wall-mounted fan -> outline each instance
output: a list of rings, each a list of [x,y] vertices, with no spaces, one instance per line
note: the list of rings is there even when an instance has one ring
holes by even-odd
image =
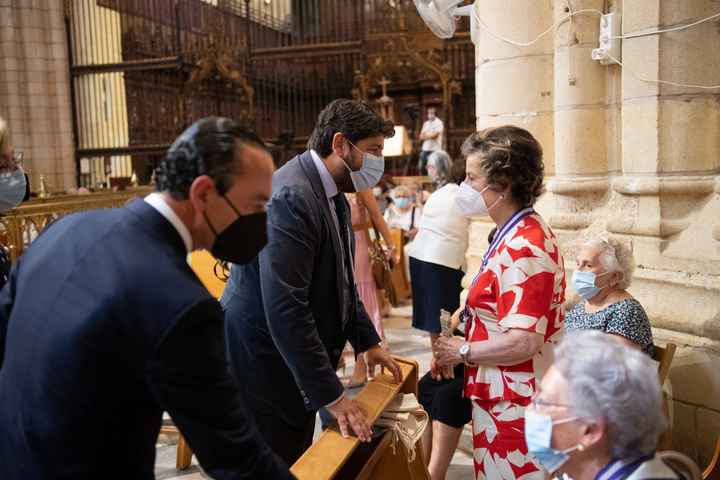
[[[413,0],[420,14],[430,29],[440,38],[450,38],[454,35],[456,28],[455,18],[462,16],[469,16],[471,20],[471,39],[475,44],[475,35],[476,23],[473,9],[473,5],[457,7],[464,0]]]

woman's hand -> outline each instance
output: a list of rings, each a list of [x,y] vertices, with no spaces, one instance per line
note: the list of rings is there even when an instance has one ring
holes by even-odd
[[[390,245],[386,251],[386,255],[387,259],[391,266],[391,269],[397,262],[397,249],[394,245]]]
[[[451,338],[440,336],[436,342],[435,347],[435,358],[439,366],[445,366],[449,364],[457,364],[462,363],[462,358],[459,351],[460,347],[465,341],[461,336],[455,336]]]
[[[440,381],[444,377],[449,380],[448,365],[441,366],[437,364],[437,359],[433,357],[431,360],[431,375],[435,380]]]

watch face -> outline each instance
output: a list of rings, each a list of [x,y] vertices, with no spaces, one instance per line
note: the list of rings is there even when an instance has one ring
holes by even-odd
[[[465,355],[468,353],[469,349],[469,345],[468,344],[464,344],[460,347],[460,351],[459,349],[461,355]]]

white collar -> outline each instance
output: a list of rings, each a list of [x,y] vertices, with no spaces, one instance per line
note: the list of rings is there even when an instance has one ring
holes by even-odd
[[[330,199],[339,193],[337,185],[328,170],[325,164],[317,153],[311,149],[310,153],[320,176],[327,198]]]
[[[188,228],[173,209],[169,205],[159,193],[153,192],[144,198],[145,203],[146,202],[154,208],[165,218],[169,221],[181,237],[185,245],[187,253],[193,252],[193,244],[192,237]]]

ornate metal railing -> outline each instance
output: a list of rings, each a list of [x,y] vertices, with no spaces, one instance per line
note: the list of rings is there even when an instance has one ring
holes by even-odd
[[[131,188],[125,191],[113,192],[100,192],[87,195],[79,195],[61,196],[49,198],[35,198],[8,212],[0,220],[4,230],[0,235],[0,242],[8,248],[10,257],[13,263],[21,256],[32,241],[38,235],[54,221],[63,216],[71,213],[89,210],[121,207],[134,198],[144,196],[150,193],[151,186]]]
[[[454,38],[444,41],[432,34],[419,15],[412,0],[180,0],[65,0],[74,114],[78,186],[96,187],[107,182],[107,177],[129,177],[135,172],[140,184],[147,184],[170,144],[183,129],[197,119],[210,115],[231,117],[255,130],[264,140],[279,144],[288,158],[303,150],[321,109],[333,99],[355,97],[373,102],[381,96],[380,81],[388,80],[388,94],[394,101],[392,119],[412,131],[419,131],[423,119],[403,112],[418,110],[413,106],[440,105],[451,155],[458,155],[459,132],[475,127],[474,50],[469,37],[469,22],[463,19]]]

